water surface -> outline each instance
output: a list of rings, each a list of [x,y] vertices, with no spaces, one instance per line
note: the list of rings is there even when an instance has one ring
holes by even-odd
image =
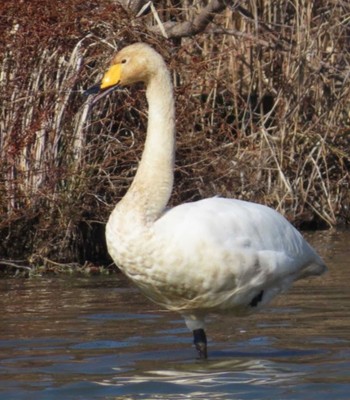
[[[192,338],[180,317],[173,313],[163,311],[148,301],[120,274],[108,277],[42,277],[27,279],[0,279],[1,310],[0,339],[0,400],[69,399],[316,399],[350,399],[350,393],[350,261],[350,232],[320,232],[307,237],[325,259],[331,271],[322,278],[298,282],[291,291],[275,300],[264,312],[247,318],[213,317],[208,325],[209,349],[209,361],[196,360],[196,354],[191,344]]]

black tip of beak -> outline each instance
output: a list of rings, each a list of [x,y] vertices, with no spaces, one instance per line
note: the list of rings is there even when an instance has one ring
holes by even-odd
[[[95,85],[89,88],[82,93],[86,96],[87,96],[95,94],[97,94],[101,91],[100,86],[100,84],[96,84],[98,85]]]
[[[93,95],[95,95],[93,97],[88,100],[90,105],[91,107],[101,99],[108,95],[110,93],[118,88],[118,84],[111,87],[102,89],[101,88],[100,83],[89,88],[82,93],[86,96]]]

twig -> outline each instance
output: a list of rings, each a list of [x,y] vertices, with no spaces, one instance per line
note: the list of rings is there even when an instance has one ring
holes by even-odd
[[[3,265],[11,267],[18,269],[29,270],[31,270],[31,268],[27,266],[18,265],[18,264],[12,261],[6,260],[0,260],[0,265]]]
[[[168,38],[177,38],[193,36],[204,31],[208,24],[214,19],[215,15],[223,11],[226,7],[225,1],[219,0],[211,0],[207,6],[203,8],[200,12],[193,20],[189,21],[185,21],[180,23],[169,21],[162,24],[167,34]],[[149,29],[155,33],[159,31],[161,28],[154,26]]]

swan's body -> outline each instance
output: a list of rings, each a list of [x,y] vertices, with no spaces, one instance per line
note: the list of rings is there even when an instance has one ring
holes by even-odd
[[[216,197],[181,205],[165,211],[172,189],[175,140],[175,122],[172,86],[169,73],[161,56],[146,44],[134,44],[120,51],[115,57],[102,82],[101,89],[112,88],[118,84],[125,85],[140,81],[145,82],[147,89],[146,93],[149,106],[149,117],[145,149],[134,181],[124,198],[117,204],[108,221],[106,231],[108,251],[117,265],[150,299],[168,309],[177,311],[183,315],[187,325],[194,333],[196,346],[201,357],[206,357],[206,340],[204,330],[204,316],[211,312],[231,312],[238,315],[249,314],[270,301],[274,296],[288,288],[295,280],[311,275],[321,275],[327,268],[315,251],[286,219],[270,208],[254,203]]]

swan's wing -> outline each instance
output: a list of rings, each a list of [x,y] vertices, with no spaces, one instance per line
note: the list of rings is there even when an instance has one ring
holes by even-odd
[[[186,275],[188,279],[203,287],[198,291],[224,292],[242,292],[242,302],[247,301],[246,297],[258,292],[262,288],[271,290],[271,297],[290,286],[294,280],[304,276],[321,274],[326,269],[323,261],[295,228],[280,214],[269,208],[255,203],[219,198],[212,198],[182,205],[167,211],[154,225],[155,234],[163,241],[164,257],[173,267],[175,275]],[[266,303],[269,299],[265,295]]]

